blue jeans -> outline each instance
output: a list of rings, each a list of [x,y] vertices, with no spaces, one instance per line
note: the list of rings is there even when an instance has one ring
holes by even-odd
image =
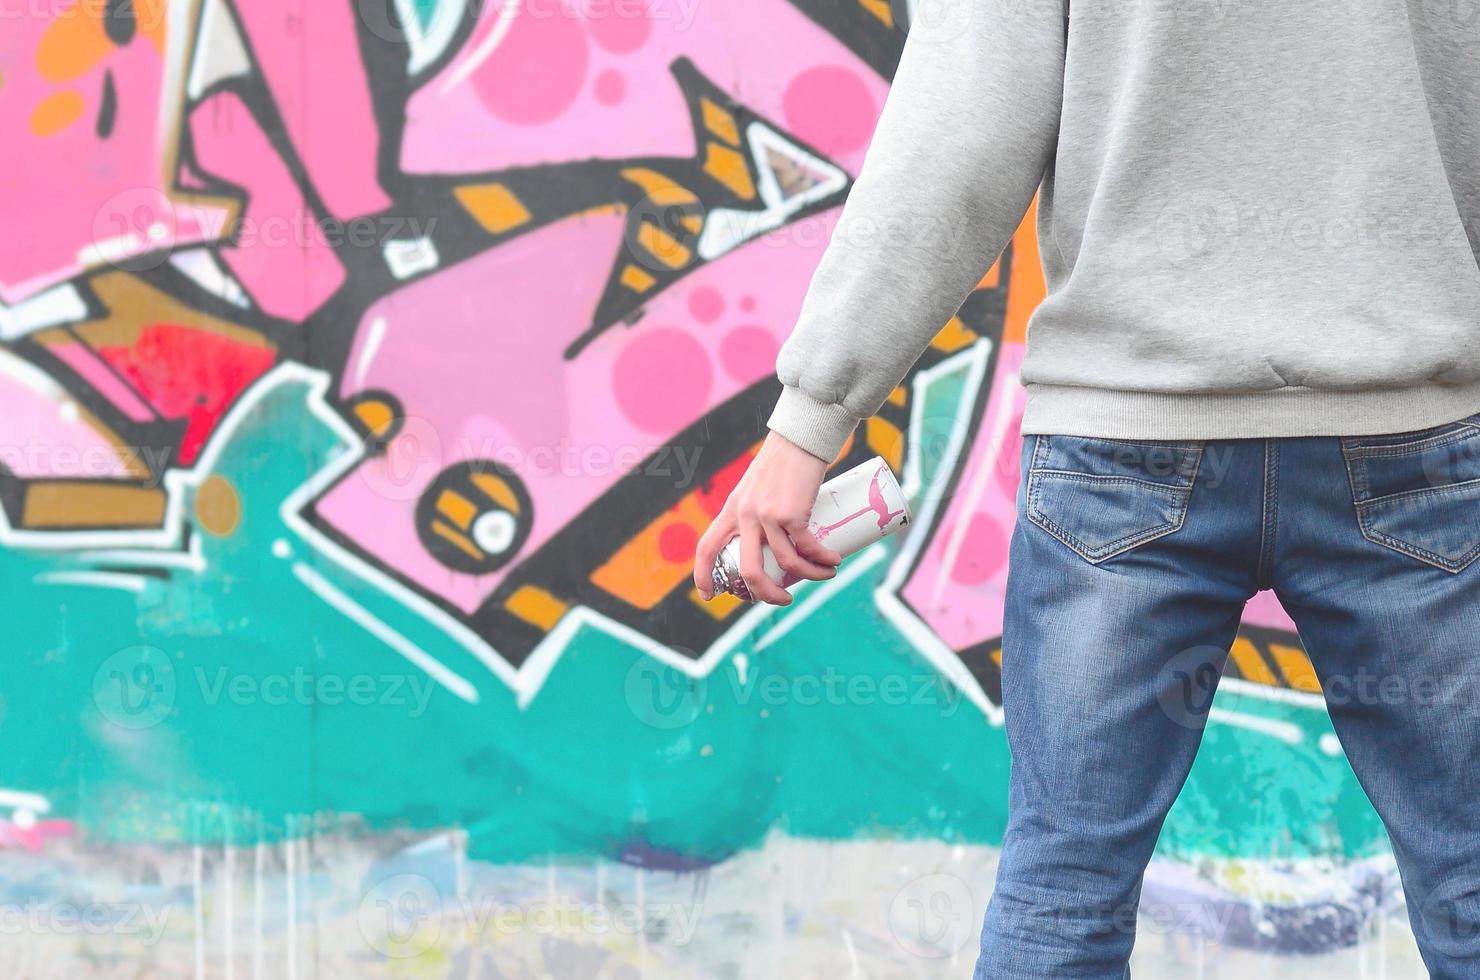
[[[1389,833],[1421,952],[1433,978],[1480,978],[1480,537],[1480,418],[1479,414],[1422,431],[1380,436],[1165,442],[1029,435],[1024,442],[1003,629],[1002,699],[1012,760],[1008,816],[996,885],[985,917],[976,980],[1118,979],[1128,977],[1139,891],[1161,827],[1192,765],[1214,689],[1249,597],[1272,588],[1293,620],[1319,677],[1341,746]]]

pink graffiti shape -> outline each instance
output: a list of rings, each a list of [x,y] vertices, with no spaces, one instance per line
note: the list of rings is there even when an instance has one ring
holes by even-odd
[[[257,68],[279,110],[282,123],[327,211],[342,220],[379,211],[391,204],[376,175],[381,130],[375,112],[358,35],[357,5],[349,3],[309,3],[302,0],[250,0],[233,6],[251,42]]]

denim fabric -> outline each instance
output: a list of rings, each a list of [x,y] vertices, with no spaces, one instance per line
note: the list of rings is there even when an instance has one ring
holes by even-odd
[[[1422,955],[1434,978],[1480,978],[1480,560],[1480,418],[1479,414],[1427,430],[1383,436],[1163,442],[1039,435],[1024,439],[1004,622],[1001,695],[1012,758],[1008,821],[995,889],[985,918],[976,980],[1127,977],[1141,880],[1164,819],[1188,774],[1217,681],[1249,596],[1272,588],[1294,621],[1323,686],[1337,735],[1361,784],[1389,830]]]

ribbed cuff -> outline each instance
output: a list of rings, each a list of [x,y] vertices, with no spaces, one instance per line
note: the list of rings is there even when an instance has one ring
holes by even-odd
[[[786,385],[767,423],[769,428],[813,455],[831,464],[860,420],[840,404],[823,402],[813,398],[796,387]]]

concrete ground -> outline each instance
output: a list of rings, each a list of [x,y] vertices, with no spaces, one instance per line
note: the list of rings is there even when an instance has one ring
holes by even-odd
[[[42,854],[0,851],[0,971],[13,980],[112,978],[454,978],[458,980],[853,980],[966,980],[972,973],[979,924],[996,865],[993,849],[928,842],[816,842],[774,835],[764,847],[705,870],[674,873],[600,862],[502,866],[467,860],[456,835],[408,837],[335,835],[245,848],[95,846],[55,841]],[[1373,903],[1349,944],[1318,955],[1255,952],[1189,931],[1189,923],[1208,920],[1209,905],[1164,904],[1154,923],[1144,911],[1132,971],[1136,980],[1367,980],[1421,980],[1425,976],[1399,900]],[[1148,882],[1148,896],[1187,894],[1158,884],[1158,870]]]

